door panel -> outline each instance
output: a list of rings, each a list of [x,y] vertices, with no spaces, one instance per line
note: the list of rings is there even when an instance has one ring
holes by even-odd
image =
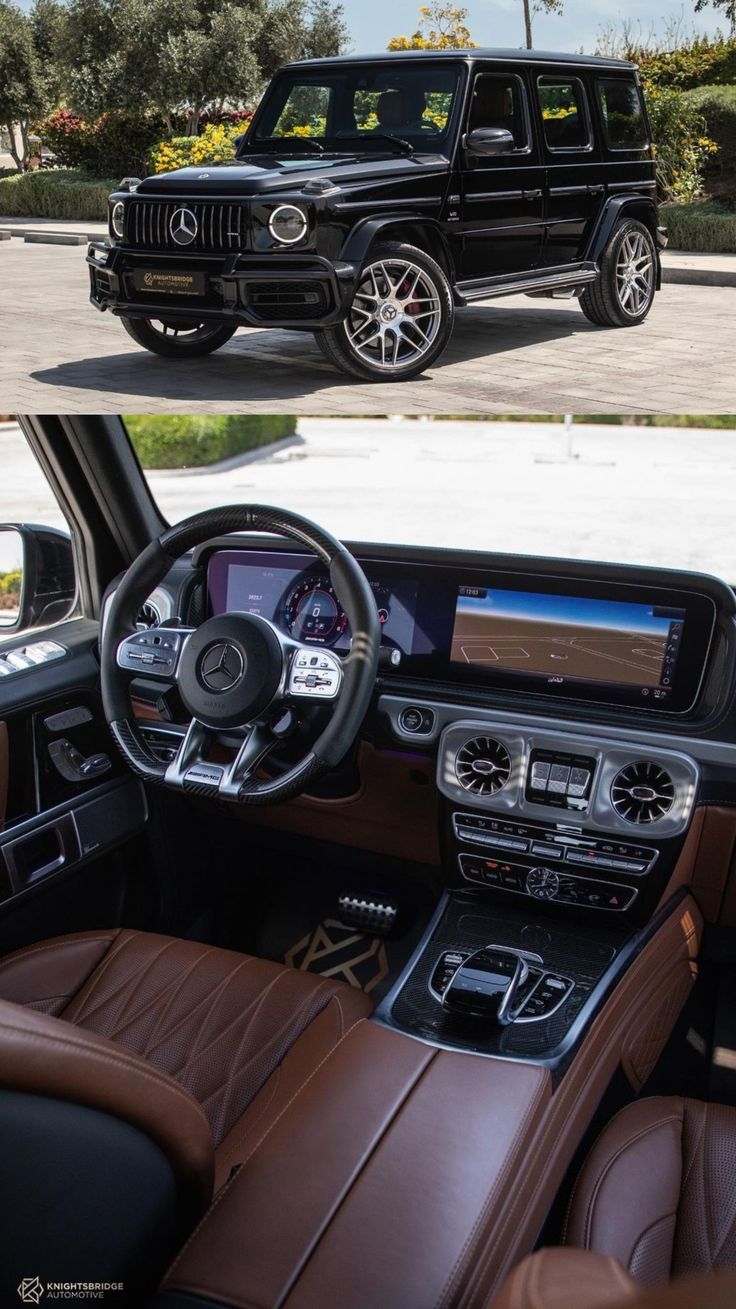
[[[563,73],[538,77],[536,91],[538,121],[547,168],[547,227],[542,261],[545,266],[563,265],[581,259],[591,229],[605,198],[606,172],[596,137],[587,86],[581,78]]]
[[[515,151],[495,157],[470,157],[464,151],[461,168],[461,225],[463,240],[461,280],[469,280],[525,271],[533,268],[540,262],[544,227],[544,169],[540,161],[529,112],[527,86],[517,74],[479,72],[473,86],[466,131],[481,127],[502,127],[511,132],[515,143]]]
[[[64,656],[48,664],[18,669],[0,681],[0,955],[27,941],[83,927],[91,922],[114,927],[125,897],[126,871],[113,852],[143,831],[149,815],[143,786],[125,767],[110,738],[99,699],[99,666],[95,655],[98,625],[80,618],[46,629],[34,629],[33,640],[53,639],[64,648]],[[57,885],[72,875],[84,891],[58,896]],[[114,886],[117,907],[111,919],[110,892]],[[130,864],[140,869],[142,856],[140,849]]]

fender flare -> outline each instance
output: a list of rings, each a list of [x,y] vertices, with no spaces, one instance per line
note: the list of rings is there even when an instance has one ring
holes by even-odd
[[[655,247],[656,256],[657,290],[661,285],[661,265],[658,232],[658,217],[656,204],[650,195],[643,192],[633,192],[629,195],[611,197],[607,200],[589,240],[584,258],[598,264],[605,248],[616,226],[627,210],[636,207],[640,212],[643,205],[646,209],[649,221],[645,224],[650,228]]]
[[[353,265],[356,269],[356,278],[362,268],[370,248],[377,238],[393,228],[422,226],[431,232],[433,240],[439,243],[443,253],[446,265],[445,269],[452,283],[454,279],[453,261],[445,235],[440,224],[437,220],[419,212],[408,212],[387,217],[362,219],[349,233],[344,244],[340,257],[345,263]]]

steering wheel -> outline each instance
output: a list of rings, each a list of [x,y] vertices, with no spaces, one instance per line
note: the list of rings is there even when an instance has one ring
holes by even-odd
[[[104,711],[110,730],[126,762],[140,776],[176,789],[249,805],[271,804],[291,798],[344,757],[357,736],[375,685],[381,629],[374,595],[358,562],[336,538],[305,518],[282,509],[254,504],[222,507],[194,515],[164,532],[141,553],[118,585],[106,614],[101,651],[101,680]],[[331,583],[351,625],[352,645],[345,659],[325,647],[303,644],[284,635],[273,623],[254,613],[230,612],[208,619],[196,628],[165,626],[139,632],[135,622],[143,604],[180,556],[215,537],[232,532],[267,533],[282,536],[312,551],[328,569]],[[175,684],[191,721],[173,762],[166,764],[156,759],[137,727],[130,700],[130,683],[137,674]],[[285,737],[304,703],[326,703],[333,709],[328,723],[306,754],[281,775],[267,779],[257,773],[270,751]],[[244,737],[233,760],[225,764],[211,760],[213,746],[222,732]]]

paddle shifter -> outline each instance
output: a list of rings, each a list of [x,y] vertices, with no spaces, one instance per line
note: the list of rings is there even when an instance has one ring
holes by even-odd
[[[508,948],[492,945],[477,951],[465,958],[454,971],[442,993],[442,1004],[448,1010],[454,1013],[506,1026],[518,1017],[530,994],[530,983],[535,984],[539,975],[537,970],[530,968],[530,961],[543,963],[539,956],[523,955]]]

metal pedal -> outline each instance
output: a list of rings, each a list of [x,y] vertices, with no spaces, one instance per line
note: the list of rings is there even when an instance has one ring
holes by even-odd
[[[367,894],[358,894],[342,893],[338,899],[340,921],[345,925],[366,934],[377,936],[389,935],[395,924],[399,906],[383,897]]]

